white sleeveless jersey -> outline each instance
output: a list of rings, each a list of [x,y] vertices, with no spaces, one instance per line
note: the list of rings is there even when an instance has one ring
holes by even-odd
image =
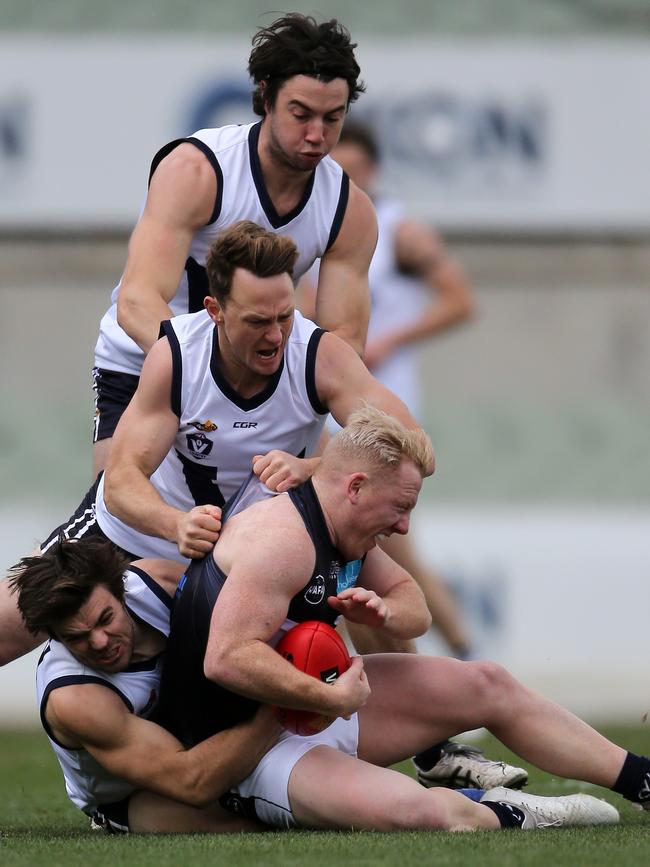
[[[325,157],[316,168],[300,202],[291,212],[281,217],[277,214],[264,184],[257,148],[261,123],[240,126],[234,125],[199,131],[189,138],[174,141],[160,150],[152,163],[152,175],[161,160],[183,141],[189,141],[205,154],[215,171],[218,191],[210,223],[194,235],[180,284],[169,305],[175,315],[200,311],[208,291],[205,261],[210,247],[219,233],[226,227],[240,220],[251,220],[269,231],[291,237],[298,248],[299,255],[294,271],[294,282],[298,280],[317,258],[322,257],[336,239],[347,207],[349,182],[342,170],[330,157]],[[118,284],[112,295],[112,306],[102,319],[95,351],[95,363],[97,367],[139,375],[145,356],[137,345],[117,323]]]
[[[426,287],[418,280],[401,273],[396,266],[396,231],[405,218],[402,208],[398,203],[387,200],[375,201],[379,230],[378,242],[369,271],[369,281],[371,297],[371,313],[368,332],[368,342],[390,332],[416,322],[429,302],[430,294]],[[398,350],[372,372],[375,377],[400,397],[414,414],[418,414],[419,395],[416,346],[410,345]]]
[[[45,718],[46,701],[54,690],[73,684],[97,684],[104,685],[119,695],[130,712],[145,718],[149,717],[157,704],[162,662],[162,655],[145,663],[137,664],[120,673],[110,674],[92,669],[79,662],[61,642],[50,640],[42,654],[37,667],[37,693],[41,720],[63,772],[68,796],[78,808],[90,814],[100,805],[112,803],[128,796],[136,787],[106,771],[86,750],[65,748],[55,740]],[[164,635],[168,636],[172,600],[152,578],[137,567],[131,566],[125,573],[125,604],[131,612]]]
[[[281,365],[263,390],[254,397],[246,399],[237,394],[225,380],[219,368],[218,332],[208,314],[203,312],[175,317],[162,325],[171,347],[173,370],[171,405],[180,422],[173,447],[151,477],[151,482],[166,502],[186,513],[196,505],[210,504],[222,507],[251,473],[253,456],[279,449],[300,457],[313,455],[328,409],[320,403],[315,387],[315,364],[318,345],[324,332],[297,312]],[[141,533],[113,516],[105,506],[103,477],[97,491],[96,516],[100,528],[112,541],[138,557],[158,557],[185,562],[175,543]]]

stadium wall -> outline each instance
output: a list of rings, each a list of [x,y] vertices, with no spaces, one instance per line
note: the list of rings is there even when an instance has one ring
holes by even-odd
[[[415,212],[445,228],[507,233],[538,232],[646,233],[650,227],[650,178],[645,168],[650,142],[650,109],[646,82],[650,76],[649,40],[446,41],[403,37],[389,41],[360,35],[358,54],[368,91],[352,111],[374,122],[383,140],[386,190],[395,190]],[[244,70],[250,47],[248,35],[215,38],[107,37],[32,37],[0,36],[0,230],[116,228],[131,225],[143,198],[150,159],[163,143],[206,126],[245,121],[250,115],[249,85]]]

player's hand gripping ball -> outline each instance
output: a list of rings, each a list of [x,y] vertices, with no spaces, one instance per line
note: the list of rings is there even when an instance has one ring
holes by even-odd
[[[337,632],[328,624],[317,621],[305,621],[287,631],[275,649],[298,669],[326,683],[332,683],[350,667],[350,658],[345,644]],[[306,736],[316,734],[329,726],[335,718],[312,711],[275,707],[274,713],[285,729],[299,735]]]

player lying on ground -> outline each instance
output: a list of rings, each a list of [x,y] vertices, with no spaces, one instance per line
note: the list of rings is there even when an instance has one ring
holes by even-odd
[[[283,827],[394,829],[436,828],[449,830],[616,822],[617,812],[609,805],[581,794],[568,802],[491,789],[478,804],[449,789],[422,789],[415,781],[385,768],[441,739],[483,725],[517,754],[550,773],[608,787],[639,803],[650,799],[650,760],[627,753],[563,708],[526,688],[497,664],[386,653],[353,660],[351,668],[330,685],[302,673],[272,649],[282,632],[297,622],[315,619],[333,624],[338,614],[406,639],[422,633],[430,623],[422,595],[412,579],[377,546],[377,540],[392,533],[405,533],[431,458],[431,445],[423,431],[412,431],[370,406],[352,415],[347,427],[330,440],[311,482],[229,516],[212,555],[191,565],[174,609],[161,690],[161,720],[182,740],[191,742],[222,725],[249,718],[259,702],[316,712],[336,720],[330,728],[310,739],[288,734],[272,748],[252,775],[233,789],[241,805],[266,822]]]
[[[234,816],[220,807],[216,801],[231,785],[251,771],[281,731],[266,708],[249,721],[187,750],[168,732],[148,719],[154,711],[159,691],[161,655],[165,648],[172,598],[183,567],[168,561],[140,561],[129,566],[112,544],[96,538],[77,543],[65,541],[41,557],[26,558],[14,571],[13,586],[18,592],[19,607],[30,629],[38,633],[52,634],[37,667],[37,689],[41,718],[63,772],[67,791],[73,803],[107,831],[180,832],[261,830],[259,823]]]
[[[187,750],[167,732],[145,718],[154,709],[160,674],[160,656],[168,629],[171,597],[179,571],[179,565],[162,561],[141,561],[122,572],[124,561],[107,540],[89,539],[78,542],[63,541],[41,557],[26,558],[16,569],[12,584],[18,591],[19,605],[31,629],[54,633],[40,660],[37,675],[39,702],[44,725],[61,766],[71,801],[108,832],[178,832],[260,830],[261,826],[253,817],[232,816],[215,803],[219,795],[252,767],[277,738],[278,730],[266,711]],[[617,812],[588,797],[538,798],[498,789],[488,795],[503,804],[519,796],[527,821],[524,828],[539,822],[535,809],[547,820],[578,824],[613,821]],[[379,812],[367,825],[385,828],[409,827],[402,814],[410,802],[418,802],[421,810],[409,820],[413,827],[430,827],[438,822],[437,798],[401,775],[388,772],[395,791],[390,793],[392,822]],[[339,720],[328,731],[328,745],[339,726],[340,748],[350,750],[356,725]],[[298,751],[314,750],[322,740],[298,738]],[[354,815],[371,807],[365,794]],[[231,807],[238,801],[226,794],[219,803]],[[355,798],[348,783],[343,798]],[[289,737],[283,747],[296,750]]]

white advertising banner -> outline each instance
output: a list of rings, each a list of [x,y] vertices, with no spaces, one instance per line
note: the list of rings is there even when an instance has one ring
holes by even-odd
[[[584,231],[637,232],[650,230],[650,174],[645,166],[650,148],[650,45],[647,41],[513,42],[405,40],[381,41],[355,34],[367,91],[353,111],[376,125],[383,146],[385,189],[399,194],[414,211],[446,228],[492,231]],[[250,34],[217,38],[82,38],[5,36],[0,38],[0,230],[126,228],[133,223],[144,195],[150,159],[162,144],[202,127],[250,120],[249,82],[244,71],[250,49]]]
[[[449,581],[459,600],[474,642],[476,657],[498,660],[527,684],[591,720],[639,723],[650,709],[650,686],[643,644],[650,603],[650,511],[577,509],[430,508],[423,504],[413,515],[412,534],[425,564],[436,569]],[[38,656],[38,652],[0,669],[0,727],[26,720],[36,723],[34,671]],[[34,547],[34,529],[40,527],[43,538],[62,516],[33,514],[29,520],[8,510],[0,514],[4,534],[0,539],[0,557],[6,566]],[[446,653],[432,632],[418,643],[423,653]]]
[[[457,596],[472,636],[475,656],[496,660],[529,685],[589,719],[641,722],[650,710],[650,682],[641,650],[650,604],[650,514],[647,510],[555,507],[541,508],[487,506],[474,510],[462,507],[415,510],[411,532],[424,561],[447,579]],[[422,652],[446,652],[432,632],[420,642]]]

